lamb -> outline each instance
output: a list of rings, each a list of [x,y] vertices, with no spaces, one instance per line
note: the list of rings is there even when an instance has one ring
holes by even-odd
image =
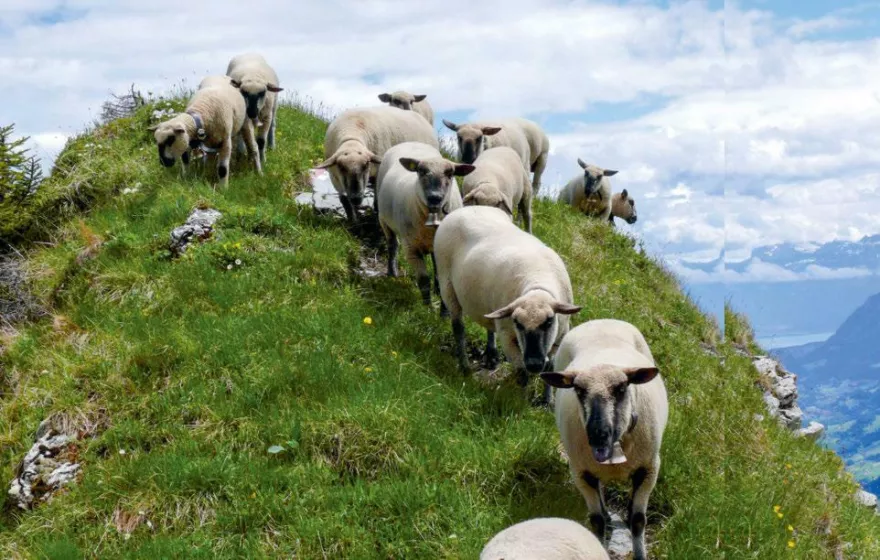
[[[441,296],[450,313],[459,367],[466,374],[469,369],[465,349],[464,314],[487,330],[487,344],[484,356],[486,368],[497,368],[498,358],[495,336],[500,336],[502,348],[516,371],[518,384],[526,388],[529,374],[541,372],[549,360],[548,356],[569,329],[569,316],[582,308],[573,304],[573,292],[566,267],[559,255],[537,238],[514,225],[509,215],[498,208],[482,206],[466,206],[451,213],[441,222],[435,234],[434,249]],[[550,387],[545,385],[543,404],[548,402]]]
[[[634,559],[646,559],[644,540],[647,503],[658,477],[662,439],[668,417],[668,402],[665,386],[643,334],[630,323],[613,319],[598,319],[584,323],[569,331],[562,341],[554,359],[554,371],[541,373],[542,379],[550,386],[565,390],[557,396],[555,406],[556,421],[575,484],[585,498],[593,531],[603,540],[608,518],[601,485],[614,480],[633,482],[628,508],[628,521],[633,538]]]
[[[412,94],[406,91],[399,90],[392,93],[381,93],[378,97],[382,102],[394,107],[405,110],[411,110],[421,115],[434,127],[434,115],[432,107],[426,99],[427,94]]]
[[[582,525],[570,519],[548,517],[531,519],[517,523],[497,533],[483,548],[479,560],[610,560],[608,553],[594,534]]]
[[[541,177],[546,167],[549,150],[549,139],[537,123],[523,118],[512,118],[492,121],[484,121],[459,124],[443,119],[443,125],[456,132],[460,159],[465,163],[473,163],[483,151],[499,146],[507,146],[515,150],[520,156],[527,171],[533,172],[532,186],[534,195],[539,192],[541,185]]]
[[[610,182],[607,178],[617,174],[616,170],[605,169],[589,164],[578,158],[577,162],[584,171],[584,173],[570,180],[559,193],[557,200],[572,205],[588,216],[597,217],[603,220],[608,220],[612,210],[611,199],[611,187]]]
[[[498,207],[512,216],[514,207],[518,208],[519,216],[526,231],[532,233],[531,223],[532,219],[531,210],[532,188],[528,172],[520,165],[521,161],[517,152],[506,146],[500,146],[490,150],[486,150],[474,161],[475,171],[465,177],[462,185],[463,205],[476,205]]]
[[[616,193],[612,196],[611,213],[609,216],[609,222],[614,226],[614,217],[622,219],[631,225],[636,223],[637,219],[637,213],[634,199],[630,197],[627,190],[623,189],[621,193]]]
[[[234,137],[240,133],[246,144],[258,174],[263,175],[252,122],[245,118],[246,108],[244,100],[226,76],[209,76],[202,80],[198,89],[189,100],[185,111],[147,129],[153,131],[161,163],[166,167],[172,167],[178,157],[184,166],[188,165],[191,150],[196,148],[208,153],[210,158],[217,158],[217,170],[222,186],[228,186],[228,175]]]
[[[417,142],[405,142],[396,145],[386,151],[378,171],[376,198],[379,210],[379,222],[388,243],[388,276],[394,277],[398,275],[397,255],[399,238],[403,243],[407,260],[416,272],[417,282],[425,304],[431,305],[431,283],[427,271],[425,255],[431,254],[434,265],[434,287],[439,296],[436,261],[433,254],[433,240],[436,226],[427,224],[429,214],[442,216],[462,207],[462,200],[454,176],[464,176],[473,171],[475,166],[456,163],[445,159],[437,149],[429,145]],[[448,313],[441,300],[441,317]]]
[[[261,161],[265,163],[267,143],[269,149],[274,149],[275,145],[276,116],[278,104],[276,95],[284,89],[278,86],[279,81],[276,73],[261,54],[253,53],[245,53],[232,58],[228,64],[226,75],[230,77],[232,85],[239,90],[246,103],[248,118],[256,125],[260,122],[260,130],[256,139]]]

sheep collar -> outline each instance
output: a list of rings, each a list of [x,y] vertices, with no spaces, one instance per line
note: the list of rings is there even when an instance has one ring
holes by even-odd
[[[194,121],[196,130],[196,138],[190,142],[190,148],[198,148],[207,153],[212,153],[217,152],[217,149],[208,147],[204,141],[206,137],[206,129],[205,131],[203,120],[198,112],[187,110],[186,113],[192,117]]]

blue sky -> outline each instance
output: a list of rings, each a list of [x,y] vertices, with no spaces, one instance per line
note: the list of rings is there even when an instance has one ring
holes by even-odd
[[[620,172],[611,180],[615,190],[626,188],[638,203],[639,223],[617,227],[645,240],[650,251],[663,255],[688,282],[723,281],[724,275],[690,275],[680,260],[744,259],[753,247],[776,243],[822,243],[880,232],[880,29],[880,2],[800,2],[748,1],[620,2],[512,0],[409,2],[378,0],[176,2],[161,0],[138,4],[93,0],[5,0],[0,11],[0,74],[12,77],[0,105],[0,123],[16,122],[17,132],[30,136],[37,151],[51,161],[66,139],[94,119],[109,93],[125,91],[132,83],[147,91],[166,91],[183,80],[192,87],[207,73],[222,74],[231,55],[250,50],[261,51],[275,67],[288,94],[306,95],[335,109],[376,104],[378,93],[399,88],[429,95],[439,132],[449,134],[440,121],[525,115],[543,125],[551,139],[551,156],[543,184],[550,195],[578,172],[577,157]],[[775,273],[764,268],[756,281]]]

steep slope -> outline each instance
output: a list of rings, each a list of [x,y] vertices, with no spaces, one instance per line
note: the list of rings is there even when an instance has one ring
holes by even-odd
[[[199,178],[182,179],[157,164],[146,128],[153,106],[75,140],[66,148],[56,186],[75,179],[90,196],[78,206],[88,214],[61,213],[50,244],[29,247],[26,266],[35,292],[56,316],[6,333],[0,363],[4,393],[0,406],[0,456],[6,481],[33,442],[38,423],[53,414],[82,429],[85,437],[74,447],[83,477],[50,502],[25,513],[9,508],[0,519],[2,556],[119,557],[475,558],[493,533],[521,519],[550,515],[585,520],[586,510],[557,451],[558,437],[551,413],[528,406],[509,381],[497,387],[461,377],[451,356],[451,326],[421,304],[411,278],[364,278],[354,273],[363,249],[341,221],[296,204],[292,196],[305,188],[305,171],[320,158],[325,122],[290,106],[279,110],[279,151],[270,152],[264,179],[239,166],[232,170],[229,189],[215,191]],[[673,278],[620,233],[543,199],[535,204],[535,234],[555,248],[567,262],[581,311],[573,322],[609,316],[631,321],[645,333],[665,377],[671,408],[660,479],[649,506],[649,545],[656,558],[826,558],[846,541],[854,558],[880,557],[880,520],[850,499],[855,488],[838,457],[754,415],[764,411],[753,366],[727,343],[717,343],[714,327],[682,293]],[[198,205],[221,211],[215,237],[173,260],[167,250],[168,234]],[[484,334],[470,324],[470,340],[480,342]],[[625,493],[612,493],[612,503],[623,504]],[[705,351],[703,344],[717,344],[718,355]]]

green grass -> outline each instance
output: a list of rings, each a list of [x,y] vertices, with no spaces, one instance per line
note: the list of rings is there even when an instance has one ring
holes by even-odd
[[[494,388],[461,376],[454,365],[450,324],[422,305],[412,277],[364,279],[354,273],[361,246],[338,219],[317,216],[289,196],[305,188],[303,173],[322,156],[324,121],[287,106],[279,112],[279,150],[270,152],[264,178],[234,166],[228,189],[215,191],[198,177],[185,180],[158,165],[146,126],[150,108],[72,141],[61,156],[53,185],[73,197],[63,171],[71,168],[85,197],[63,212],[53,205],[52,226],[26,228],[29,236],[51,235],[50,246],[30,246],[26,264],[36,294],[56,315],[7,335],[1,360],[0,461],[4,482],[32,443],[37,424],[52,413],[96,430],[79,445],[85,477],[51,502],[26,513],[7,508],[0,518],[0,554],[4,557],[120,557],[475,558],[492,534],[522,519],[552,515],[586,521],[586,508],[557,452],[558,436],[551,412],[528,406],[511,381]],[[827,558],[842,541],[852,543],[851,558],[880,558],[880,520],[850,499],[856,487],[837,456],[753,416],[763,411],[755,370],[681,292],[677,283],[626,236],[543,199],[535,203],[535,233],[564,256],[582,309],[573,322],[611,316],[632,322],[644,332],[664,375],[670,397],[670,419],[664,442],[660,480],[649,504],[649,542],[655,558]],[[201,203],[222,211],[216,238],[170,260],[166,247],[169,231]],[[716,346],[725,362],[704,352],[703,344]],[[482,342],[484,334],[470,324],[469,337]],[[123,195],[120,189],[136,185],[139,192]],[[134,527],[128,537],[116,526]]]

